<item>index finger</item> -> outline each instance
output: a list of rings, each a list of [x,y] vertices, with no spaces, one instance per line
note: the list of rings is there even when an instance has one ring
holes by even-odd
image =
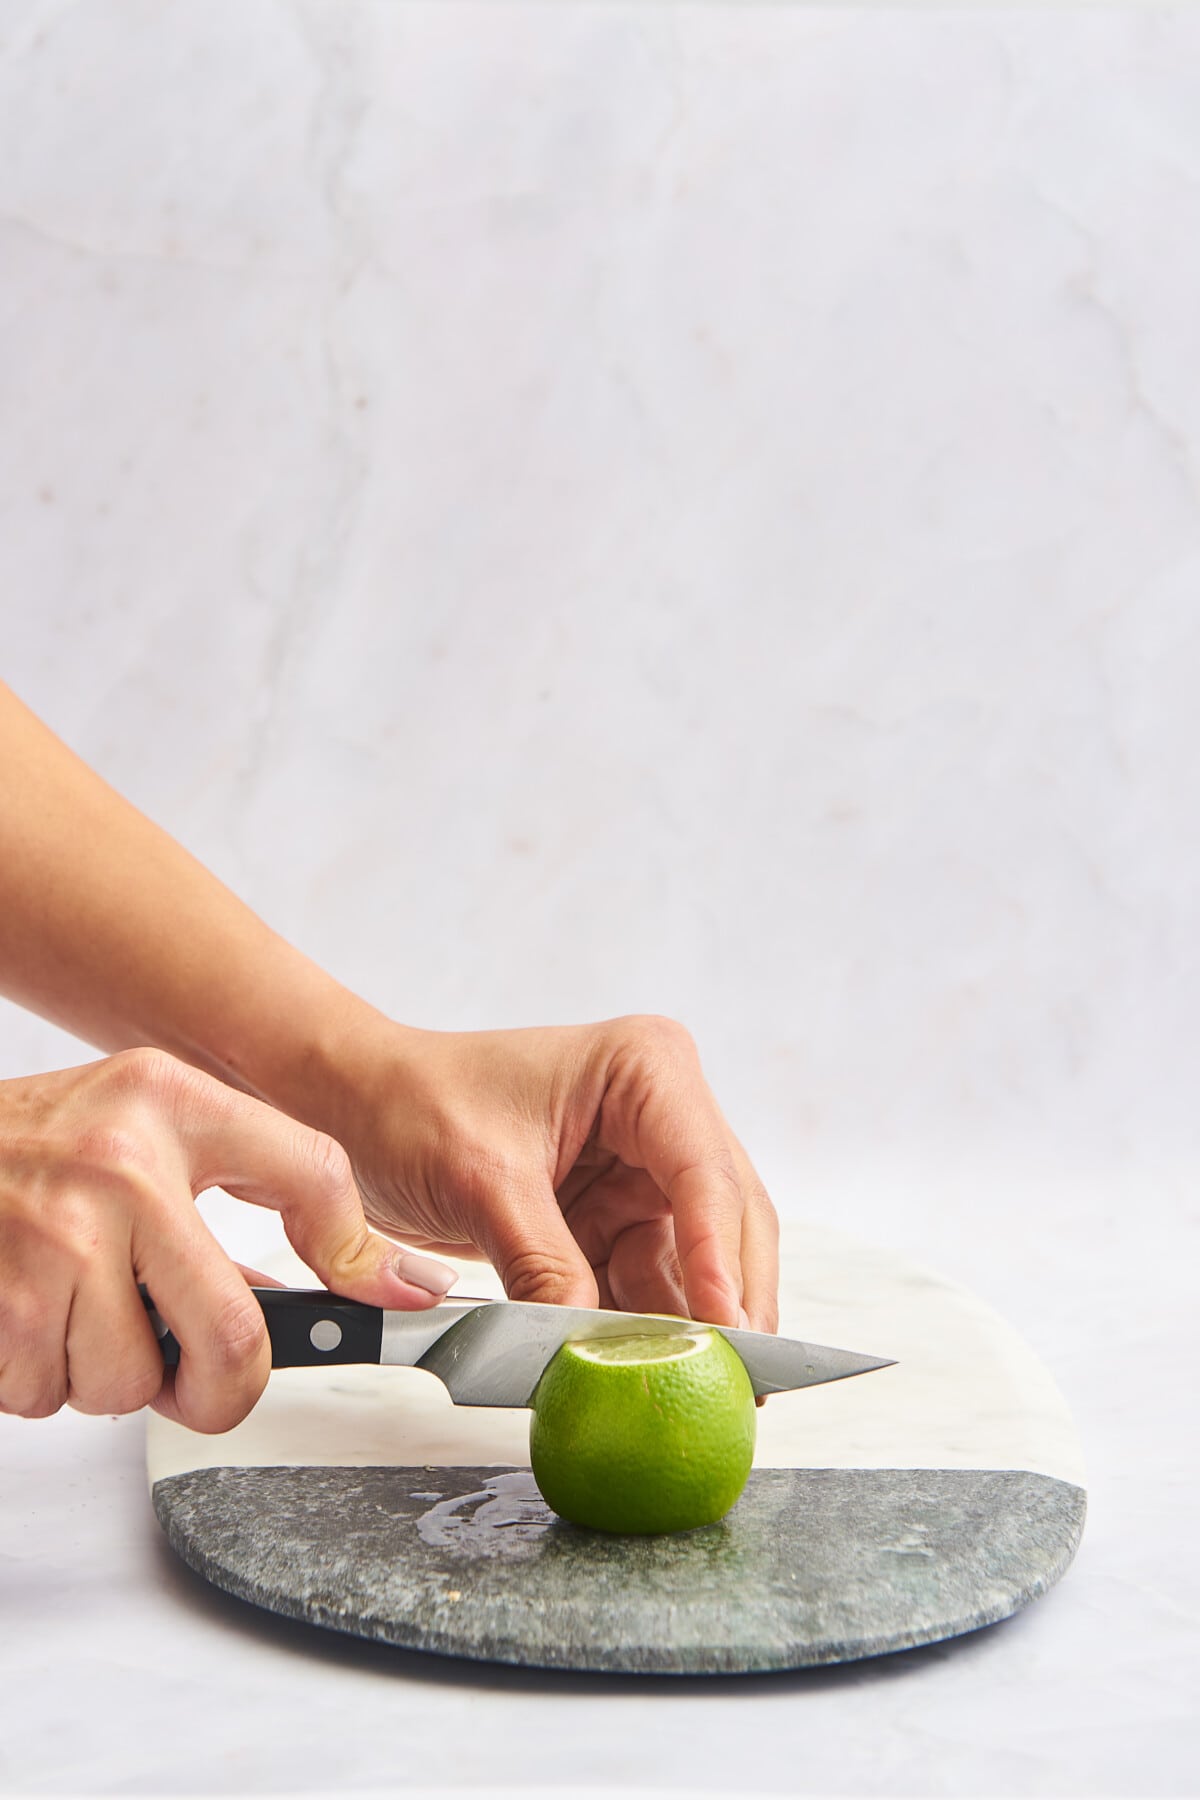
[[[402,1248],[369,1229],[348,1156],[336,1141],[202,1072],[167,1057],[154,1060],[149,1097],[165,1109],[182,1151],[193,1195],[208,1187],[219,1187],[244,1200],[279,1211],[288,1238],[304,1262],[336,1293],[383,1307],[418,1310],[436,1303],[453,1283],[455,1272],[435,1260]]]

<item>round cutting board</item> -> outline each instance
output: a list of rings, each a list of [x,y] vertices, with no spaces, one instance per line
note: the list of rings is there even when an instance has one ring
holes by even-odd
[[[209,1581],[250,1603],[314,1624],[416,1650],[537,1667],[688,1674],[775,1670],[851,1660],[950,1637],[1002,1619],[1044,1593],[1068,1567],[1083,1530],[1085,1499],[1079,1443],[1061,1395],[1033,1352],[988,1306],[897,1255],[813,1226],[785,1230],[780,1329],[785,1334],[898,1359],[893,1368],[772,1398],[760,1412],[756,1463],[742,1499],[720,1524],[660,1538],[616,1537],[582,1530],[556,1518],[542,1502],[529,1472],[527,1411],[455,1407],[436,1379],[420,1371],[380,1368],[276,1371],[254,1413],[230,1434],[207,1438],[149,1414],[147,1460],[154,1507],[174,1549]],[[500,1293],[494,1277],[473,1271],[463,1284],[471,1293]],[[297,1286],[314,1282],[295,1260],[272,1271]]]

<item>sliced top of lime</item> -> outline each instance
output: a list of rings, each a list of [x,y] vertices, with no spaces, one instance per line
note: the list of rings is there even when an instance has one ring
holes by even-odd
[[[626,1365],[683,1358],[694,1355],[708,1348],[712,1339],[711,1331],[701,1331],[692,1333],[641,1334],[572,1341],[568,1347],[575,1355],[589,1362]]]

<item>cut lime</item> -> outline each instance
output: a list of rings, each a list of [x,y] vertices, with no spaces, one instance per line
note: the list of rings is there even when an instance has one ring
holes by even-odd
[[[684,1530],[713,1522],[729,1511],[745,1485],[753,1457],[756,1417],[752,1386],[740,1358],[720,1332],[681,1321],[677,1332],[596,1339],[564,1345],[546,1368],[534,1396],[530,1443],[532,1468],[542,1494],[554,1510],[576,1523],[612,1532],[657,1533]]]

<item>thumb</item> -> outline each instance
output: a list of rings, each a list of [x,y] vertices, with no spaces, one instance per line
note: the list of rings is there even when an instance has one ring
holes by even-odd
[[[486,1210],[485,1250],[499,1273],[509,1299],[536,1303],[594,1308],[600,1304],[597,1283],[591,1267],[567,1225],[552,1186],[539,1182],[535,1190],[524,1194],[509,1192],[494,1197]]]
[[[399,1245],[368,1228],[357,1185],[347,1168],[345,1181],[332,1184],[324,1207],[284,1212],[285,1229],[294,1249],[333,1293],[389,1309],[418,1310],[437,1304],[458,1278],[455,1270],[435,1259]]]

